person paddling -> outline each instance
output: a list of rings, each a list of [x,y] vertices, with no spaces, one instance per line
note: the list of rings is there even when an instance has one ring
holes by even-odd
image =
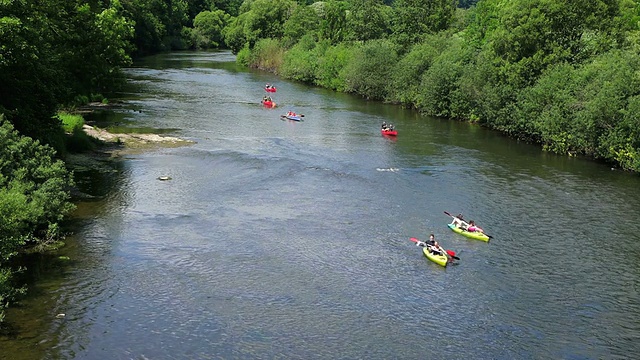
[[[476,226],[474,221],[472,220],[470,220],[468,225],[467,227],[467,231],[472,232],[479,232],[484,233],[484,230],[479,227]]]
[[[464,221],[463,216],[462,214],[458,214],[457,216],[453,216],[453,219],[451,224],[456,227],[466,230],[469,225],[469,224]]]
[[[430,234],[429,236],[429,240],[428,240],[425,242],[420,241],[416,241],[416,246],[419,246],[424,247],[429,245],[432,246],[436,244],[434,234]]]

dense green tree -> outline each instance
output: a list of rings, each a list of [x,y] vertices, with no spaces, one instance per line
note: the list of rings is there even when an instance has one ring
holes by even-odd
[[[347,21],[347,16],[348,2],[337,0],[329,0],[327,1],[317,2],[312,5],[320,18],[320,23],[318,33],[318,37],[322,40],[328,40],[331,44],[336,44],[342,41],[346,38],[348,30]]]
[[[70,102],[77,95],[88,95],[99,92],[112,85],[117,73],[117,67],[128,63],[127,49],[132,27],[122,16],[119,1],[112,1],[110,7],[93,9],[79,1],[48,0],[36,4],[24,1],[0,2],[0,91],[0,110],[19,132],[56,146],[62,152],[62,134],[59,121],[54,116],[58,105]]]
[[[133,49],[130,43],[133,36],[133,25],[122,16],[123,9],[119,0],[113,0],[108,8],[98,12],[93,11],[90,6],[86,4],[76,6],[73,17],[67,20],[67,24],[72,23],[73,27],[65,28],[66,37],[56,40],[65,42],[58,45],[58,49],[64,51],[61,59],[67,67],[66,71],[74,75],[71,79],[72,94],[89,94],[93,92],[101,93],[113,88],[115,75],[114,71],[120,67],[131,64],[129,54]]]
[[[239,10],[242,4],[243,4],[243,0],[213,0],[214,5],[216,9],[222,10],[228,14],[232,16],[236,16],[239,14]],[[213,6],[209,9],[213,10]]]
[[[204,11],[197,15],[194,21],[194,26],[192,34],[192,41],[196,48],[218,48],[223,41],[223,29],[230,20],[230,16],[221,10],[217,10],[213,11]]]
[[[477,24],[473,28],[475,34],[490,40],[491,50],[502,63],[503,70],[518,87],[530,86],[545,68],[553,64],[564,62],[578,63],[589,57],[609,50],[617,42],[611,29],[620,11],[617,0],[569,1],[547,0],[522,0],[511,2],[500,0],[485,0],[479,4],[477,14]]]
[[[325,40],[318,43],[316,48],[316,52],[319,56],[318,63],[316,70],[316,84],[320,86],[339,91],[346,91],[347,88],[344,73],[344,69],[351,60],[353,56],[353,49],[346,43],[340,43],[332,46],[330,40]]]
[[[464,74],[464,69],[469,66],[474,54],[472,50],[457,36],[447,38],[446,47],[440,48],[430,67],[424,71],[421,77],[420,90],[416,98],[416,105],[418,109],[427,114],[435,116],[453,118],[463,118],[468,115],[468,109],[464,95],[460,90],[460,84],[461,79]],[[431,55],[435,55],[432,51]]]
[[[427,71],[442,52],[448,45],[449,39],[443,35],[428,35],[423,43],[417,44],[411,48],[411,51],[405,54],[391,70],[389,85],[389,92],[387,100],[396,103],[409,104],[416,105],[418,96],[423,90],[421,83],[422,75]]]
[[[388,35],[391,15],[391,8],[383,4],[382,0],[349,0],[350,10],[347,17],[348,31],[346,38],[349,40],[363,41],[382,38]]]
[[[394,37],[399,44],[406,46],[419,42],[423,35],[436,32],[447,29],[452,22],[454,17],[456,6],[455,2],[451,0],[396,0],[393,5],[394,12],[392,29]]]
[[[122,2],[125,12],[126,19],[132,20],[135,24],[135,32],[134,43],[137,55],[144,55],[160,51],[181,48],[181,36],[184,26],[189,26],[188,11],[188,5],[186,0],[127,0]]]
[[[254,0],[243,3],[240,9],[240,14],[237,18],[232,18],[229,24],[224,31],[224,38],[227,45],[236,54],[247,45],[251,48],[261,39],[272,38],[282,38],[284,35],[284,24],[297,4],[291,0]]]
[[[314,8],[310,6],[303,6],[299,5],[294,7],[289,17],[283,25],[283,32],[285,44],[288,48],[292,46],[304,36],[308,34],[316,37],[320,22],[320,18]]]
[[[514,114],[515,121],[512,125],[519,133],[530,134],[547,149],[559,153],[582,154],[620,163],[623,167],[637,171],[640,139],[637,129],[640,123],[635,102],[640,93],[640,61],[635,53],[614,51],[595,57],[592,61],[576,67],[568,64],[561,64],[551,68],[543,74],[535,85],[522,92],[519,98],[517,110]]]
[[[0,113],[4,113],[6,117],[20,132],[51,143],[56,134],[61,135],[58,124],[52,118],[60,99],[70,97],[67,86],[60,86],[58,80],[65,82],[64,73],[57,62],[61,55],[55,53],[51,39],[57,33],[57,26],[54,22],[55,18],[49,18],[43,10],[48,10],[44,5],[41,10],[22,1],[0,2]]]
[[[282,76],[299,81],[310,83],[314,83],[316,79],[316,74],[318,63],[318,47],[313,35],[307,34],[289,50],[285,53],[282,66],[280,70]]]
[[[347,92],[351,92],[370,99],[382,100],[387,97],[390,74],[398,59],[397,52],[397,46],[390,41],[386,40],[373,40],[356,47],[353,50],[353,54],[344,70],[344,75]]]

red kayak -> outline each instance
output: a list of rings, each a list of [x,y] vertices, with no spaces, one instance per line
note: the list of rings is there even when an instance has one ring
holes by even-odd
[[[263,101],[265,100],[261,101],[262,105],[267,108],[275,108],[277,106],[275,102],[271,101]]]
[[[269,92],[273,92],[275,93],[277,91],[275,86],[271,86],[269,87],[265,87],[265,91]]]
[[[395,130],[381,129],[381,133],[382,135],[393,136],[397,136],[398,133],[397,130]]]

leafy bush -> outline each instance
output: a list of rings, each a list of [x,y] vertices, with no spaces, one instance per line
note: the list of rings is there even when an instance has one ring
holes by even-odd
[[[65,112],[59,112],[58,117],[62,122],[63,129],[68,133],[72,132],[76,129],[81,129],[84,124],[84,118],[80,115],[76,114],[72,114]]]
[[[420,90],[421,79],[424,72],[428,70],[434,61],[448,45],[448,39],[444,36],[435,35],[427,37],[424,42],[413,46],[409,52],[401,58],[395,66],[391,69],[387,100],[400,103],[414,105],[417,101],[417,97]]]
[[[28,137],[20,136],[13,126],[0,114],[0,307],[10,300],[14,290],[8,284],[12,272],[6,268],[7,261],[27,245],[36,245],[46,240],[66,214],[74,208],[70,201],[69,189],[72,184],[71,176],[62,162],[54,159],[55,152],[48,146],[44,146]]]
[[[230,20],[230,16],[221,10],[216,10],[212,11],[204,11],[199,13],[195,18],[193,22],[194,27],[190,34],[192,42],[196,48],[218,48],[223,41],[223,30],[224,28]]]
[[[319,56],[316,77],[316,84],[333,90],[342,91],[346,91],[346,81],[342,73],[344,68],[351,60],[353,55],[352,50],[346,43],[340,43],[334,46],[329,46],[331,40],[326,40],[319,43],[317,48]]]
[[[248,44],[244,44],[246,45],[238,51],[236,58],[236,63],[243,66],[248,67],[250,66],[251,51]]]
[[[452,37],[447,42],[446,48],[435,49],[431,55],[438,53],[433,60],[432,64],[424,73],[421,79],[420,91],[416,99],[416,106],[422,111],[430,115],[435,116],[457,118],[467,115],[467,108],[464,97],[460,92],[458,83],[463,74],[465,69],[471,61],[472,56],[469,48],[466,47],[458,37]]]
[[[387,40],[373,40],[354,48],[352,56],[344,70],[344,74],[346,90],[370,99],[384,99],[387,95],[389,79],[391,72],[398,60],[396,45]]]
[[[249,66],[260,69],[267,70],[277,73],[283,61],[284,55],[284,50],[281,46],[279,40],[273,39],[259,39],[251,52]]]
[[[282,66],[280,70],[281,75],[287,78],[305,82],[312,83],[316,80],[315,75],[318,64],[318,58],[316,48],[316,43],[311,35],[305,35],[298,43],[285,53]]]

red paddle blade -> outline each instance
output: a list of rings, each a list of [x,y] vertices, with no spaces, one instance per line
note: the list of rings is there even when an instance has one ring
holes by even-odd
[[[417,238],[412,237],[411,236],[410,241],[416,242],[420,242],[419,241]]]
[[[446,250],[447,254],[451,256],[455,256],[456,253],[454,251],[450,250]]]

